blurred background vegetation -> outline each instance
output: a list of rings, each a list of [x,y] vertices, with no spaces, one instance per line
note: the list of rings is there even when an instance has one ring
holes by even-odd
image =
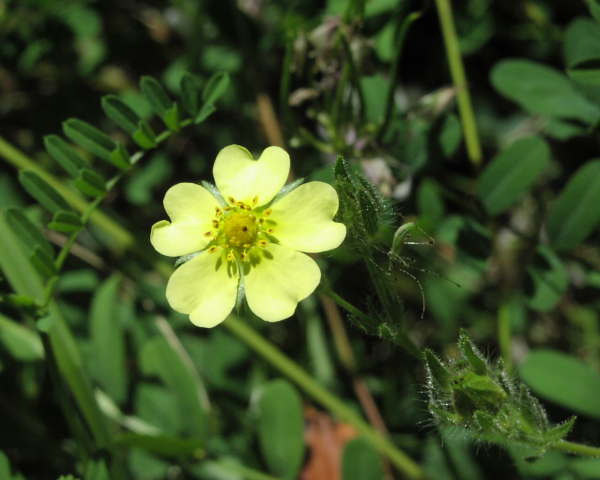
[[[372,423],[420,465],[429,478],[469,480],[527,478],[600,479],[600,460],[575,458],[555,451],[528,462],[515,449],[481,446],[458,429],[436,428],[428,410],[422,361],[409,352],[427,347],[445,358],[456,358],[458,331],[462,327],[490,358],[503,358],[505,367],[541,398],[553,423],[580,416],[569,438],[600,445],[599,221],[600,167],[597,157],[600,114],[600,4],[595,1],[455,1],[452,8],[476,123],[457,108],[457,91],[450,72],[438,14],[439,2],[396,0],[283,2],[263,0],[86,1],[0,0],[0,209],[19,208],[53,245],[64,246],[66,234],[46,226],[50,218],[17,181],[18,152],[68,185],[67,176],[44,149],[44,135],[61,134],[63,120],[77,116],[135,150],[135,145],[105,115],[99,99],[114,94],[158,132],[163,128],[138,86],[141,76],[153,75],[174,98],[186,71],[205,82],[217,72],[226,72],[230,79],[214,113],[198,125],[177,132],[151,152],[106,195],[100,209],[130,234],[123,237],[93,221],[78,237],[55,286],[56,300],[83,358],[83,370],[92,380],[97,404],[119,448],[97,449],[67,386],[57,373],[42,321],[35,322],[7,272],[0,279],[0,452],[0,478],[56,479],[63,473],[79,478],[210,479],[281,478],[357,480],[391,478],[390,467],[354,430],[293,386],[240,335],[221,327],[207,331],[194,328],[185,317],[169,310],[164,297],[164,266],[147,241],[151,224],[163,216],[162,196],[170,184],[211,179],[212,162],[219,149],[234,142],[257,152],[274,143],[290,151],[294,176],[337,183],[350,238],[342,247],[319,258],[326,280],[321,291],[301,304],[294,318],[278,324],[264,324],[243,311],[244,320]],[[392,243],[397,226],[415,221],[411,242]],[[345,172],[333,168],[339,154],[346,158]],[[318,462],[341,458],[329,471]],[[111,174],[108,166],[93,164],[99,173]],[[351,189],[339,184],[352,176]]]

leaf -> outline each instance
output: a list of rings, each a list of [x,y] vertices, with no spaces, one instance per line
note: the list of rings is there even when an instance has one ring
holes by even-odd
[[[8,352],[17,360],[25,362],[31,362],[41,360],[45,357],[42,343],[38,333],[24,326],[5,316],[0,313],[0,341]]]
[[[600,404],[598,400],[600,396],[600,374],[591,367],[572,356],[554,350],[538,349],[530,352],[521,365],[519,371],[521,376],[531,389],[541,396],[566,408],[600,420]]]
[[[199,124],[205,120],[213,113],[217,110],[216,109],[212,104],[204,104],[200,111],[196,116],[194,119],[194,124]]]
[[[202,82],[200,78],[188,72],[186,72],[181,79],[180,88],[181,86],[181,101],[184,108],[190,115],[195,116],[199,112],[200,106],[200,97],[202,90]]]
[[[107,466],[103,460],[96,461],[92,460],[88,460],[86,464],[85,469],[84,480],[111,480],[110,477]]]
[[[532,61],[521,59],[507,59],[496,64],[493,68],[491,74],[491,81],[493,85],[501,94],[514,101],[530,113],[553,117],[577,119],[589,124],[595,124],[600,119],[600,109],[576,90],[570,79],[555,69]]]
[[[125,171],[129,169],[131,165],[130,161],[130,157],[125,147],[120,143],[116,143],[116,147],[111,153],[110,158],[110,162],[115,166],[123,171]]]
[[[159,115],[164,115],[168,109],[169,109],[173,106],[173,102],[169,97],[160,83],[154,78],[150,76],[142,76],[140,82],[140,87],[144,95],[150,104],[153,111]]]
[[[48,225],[49,228],[60,232],[66,233],[70,233],[74,232],[78,230],[83,227],[80,216],[76,212],[66,210],[56,211],[51,221]]]
[[[30,256],[30,260],[40,275],[46,280],[52,277],[56,274],[56,268],[53,261],[51,257],[48,257],[46,253],[38,246],[35,246]]]
[[[90,351],[93,362],[90,366],[93,377],[106,392],[117,404],[122,405],[126,399],[128,381],[125,354],[125,343],[123,327],[118,309],[119,303],[118,292],[121,279],[118,275],[113,275],[101,284],[93,297],[89,315],[90,327]]]
[[[600,25],[596,22],[588,18],[577,18],[569,24],[565,33],[565,37],[563,45],[563,49],[567,71],[570,77],[583,84],[594,85],[600,85]]]
[[[123,447],[137,447],[151,453],[167,457],[179,458],[192,457],[200,457],[203,453],[201,442],[197,439],[186,439],[172,436],[162,435],[149,435],[129,433],[126,433],[117,435],[114,441],[115,445]]]
[[[46,135],[44,139],[45,148],[53,159],[70,175],[73,177],[77,177],[79,170],[88,166],[88,163],[65,141],[60,137],[56,135]]]
[[[83,193],[91,197],[98,197],[106,192],[106,181],[101,175],[90,169],[84,168],[79,171],[77,177],[74,181],[74,184],[77,189]]]
[[[580,168],[571,178],[556,200],[551,204],[548,214],[547,229],[551,244],[559,251],[570,250],[586,239],[589,234],[596,229],[600,221],[600,176],[600,160],[590,160]]]
[[[533,284],[533,291],[527,302],[528,306],[535,310],[544,312],[552,310],[563,296],[568,286],[568,277],[567,272],[559,257],[546,245],[541,245],[537,248],[535,260],[541,260],[541,262],[534,262],[527,268],[527,272]]]
[[[68,204],[58,192],[34,172],[29,170],[23,170],[19,172],[19,180],[24,189],[44,207],[51,212],[55,213],[62,210],[66,211],[71,210]]]
[[[360,437],[348,441],[344,450],[342,460],[342,480],[381,480],[385,478],[381,459],[370,443]]]
[[[185,412],[187,420],[185,430],[190,434],[200,439],[204,439],[208,431],[208,423],[207,412],[208,406],[204,387],[194,370],[192,364],[185,362],[175,349],[163,336],[153,338],[146,342],[142,348],[140,361],[144,373],[158,375],[164,383],[176,397],[180,411]]]
[[[117,147],[116,143],[107,135],[103,132],[90,124],[79,119],[72,118],[63,122],[63,130],[66,136],[86,150],[92,153],[98,157],[110,163],[113,163],[112,153]]]
[[[501,213],[514,204],[529,190],[547,167],[550,161],[550,150],[544,139],[533,136],[527,138],[523,138],[516,141],[492,159],[490,163],[479,177],[477,192],[480,199],[489,213],[495,215]]]
[[[202,97],[205,105],[213,105],[226,91],[229,85],[230,78],[228,73],[224,72],[220,72],[213,74],[206,84],[203,90]]]
[[[269,382],[262,388],[257,403],[257,423],[259,442],[261,452],[271,472],[285,479],[295,479],[301,465],[304,451],[302,403],[296,389],[286,381],[280,379]]]
[[[19,238],[23,245],[33,250],[35,247],[39,247],[45,255],[46,254],[50,258],[54,258],[54,249],[40,231],[37,226],[33,224],[21,210],[16,208],[10,208],[5,211],[6,221],[13,231]]]
[[[154,148],[157,144],[154,132],[148,123],[144,120],[140,120],[137,130],[133,134],[132,138],[141,148],[146,149]]]
[[[598,0],[586,0],[586,3],[591,14],[594,18],[596,21],[600,22],[600,1]]]
[[[102,97],[101,104],[105,114],[119,126],[130,134],[134,134],[138,127],[140,120],[139,116],[122,100],[117,95],[107,95]]]

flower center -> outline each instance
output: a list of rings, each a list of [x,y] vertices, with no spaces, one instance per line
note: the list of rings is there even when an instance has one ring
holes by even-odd
[[[257,236],[257,231],[256,216],[247,213],[235,212],[227,216],[224,220],[223,233],[227,242],[230,246],[237,247],[254,244]]]

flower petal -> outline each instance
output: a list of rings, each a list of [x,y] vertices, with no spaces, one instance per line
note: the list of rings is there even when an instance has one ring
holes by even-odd
[[[293,249],[308,252],[320,252],[333,249],[339,246],[345,238],[346,232],[345,225],[331,221],[337,211],[339,203],[337,193],[333,187],[323,182],[314,181],[299,186],[281,199],[273,204],[271,217],[276,223],[273,234],[281,244]]]
[[[287,179],[290,167],[290,158],[286,151],[279,147],[273,146],[266,148],[257,160],[254,160],[249,151],[240,145],[231,145],[222,149],[217,156],[213,168],[213,173],[217,187],[225,199],[232,197],[237,201],[241,201],[250,204],[254,198],[258,196],[258,205],[266,204],[280,191]]]
[[[191,183],[180,183],[173,186],[166,192],[163,203],[171,222],[164,220],[154,224],[151,231],[150,241],[154,248],[163,255],[172,256],[182,256],[200,250],[206,246],[211,239],[203,235],[212,228],[212,221],[215,213],[215,209],[219,204],[212,194],[199,185]]]
[[[228,268],[219,252],[203,252],[181,266],[173,273],[168,282],[166,290],[166,298],[173,309],[181,313],[190,314],[190,321],[198,327],[212,327],[224,321],[235,305],[239,278],[237,273],[233,274]]]
[[[282,320],[293,315],[298,302],[310,295],[319,284],[321,275],[319,267],[314,260],[304,254],[273,243],[268,245],[262,253],[258,265],[253,266],[244,278],[246,299],[251,310],[259,317],[266,321],[272,322]]]

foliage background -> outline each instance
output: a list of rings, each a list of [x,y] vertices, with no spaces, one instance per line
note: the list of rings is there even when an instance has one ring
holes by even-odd
[[[258,151],[268,144],[283,143],[291,153],[295,176],[334,182],[335,157],[340,153],[380,191],[385,200],[372,216],[369,205],[359,206],[377,222],[368,226],[360,216],[347,219],[358,234],[343,247],[319,259],[332,289],[370,316],[342,316],[353,354],[349,358],[330,303],[315,296],[303,303],[293,319],[267,326],[243,313],[244,319],[358,412],[357,381],[373,395],[393,441],[436,479],[600,478],[600,462],[552,452],[530,463],[509,448],[477,447],[464,433],[436,428],[427,409],[423,363],[401,350],[402,334],[445,357],[455,357],[458,332],[462,326],[489,357],[500,357],[543,401],[553,422],[580,415],[569,438],[600,445],[598,290],[600,286],[598,240],[600,169],[597,157],[600,104],[600,7],[594,0],[584,2],[468,0],[454,3],[453,10],[482,148],[480,165],[466,150],[435,3],[368,0],[362,20],[360,2],[191,1],[153,2],[0,0],[0,105],[1,119],[0,208],[19,207],[55,243],[64,243],[65,235],[44,228],[51,217],[21,189],[6,141],[67,183],[64,173],[44,150],[43,136],[59,132],[65,118],[78,117],[127,142],[99,106],[102,95],[116,94],[145,119],[152,113],[137,84],[142,75],[153,75],[175,96],[185,70],[205,80],[216,72],[227,71],[232,79],[215,112],[202,124],[184,129],[148,155],[106,197],[100,208],[136,238],[128,253],[94,223],[78,239],[57,283],[57,301],[84,357],[84,371],[126,417],[111,413],[110,432],[159,432],[162,446],[124,436],[121,450],[113,455],[81,443],[80,421],[68,389],[41,348],[36,325],[10,297],[9,274],[0,283],[0,404],[2,411],[0,473],[52,480],[64,473],[102,479],[104,464],[114,478],[253,478],[223,466],[232,459],[257,471],[294,479],[313,452],[303,443],[303,407],[315,401],[283,382],[277,369],[224,328],[201,332],[167,308],[158,257],[147,243],[150,224],[163,217],[161,198],[167,187],[180,181],[209,180],[213,158],[220,148],[234,142]],[[436,239],[433,246],[404,246],[398,257],[388,255],[396,226],[416,220],[422,229],[415,240]],[[366,453],[367,477],[347,465],[342,478],[382,478],[382,463],[366,443],[350,447]],[[190,402],[190,388],[206,389],[212,407]],[[169,336],[187,353],[178,357]],[[96,162],[97,170],[108,175],[110,169]]]

